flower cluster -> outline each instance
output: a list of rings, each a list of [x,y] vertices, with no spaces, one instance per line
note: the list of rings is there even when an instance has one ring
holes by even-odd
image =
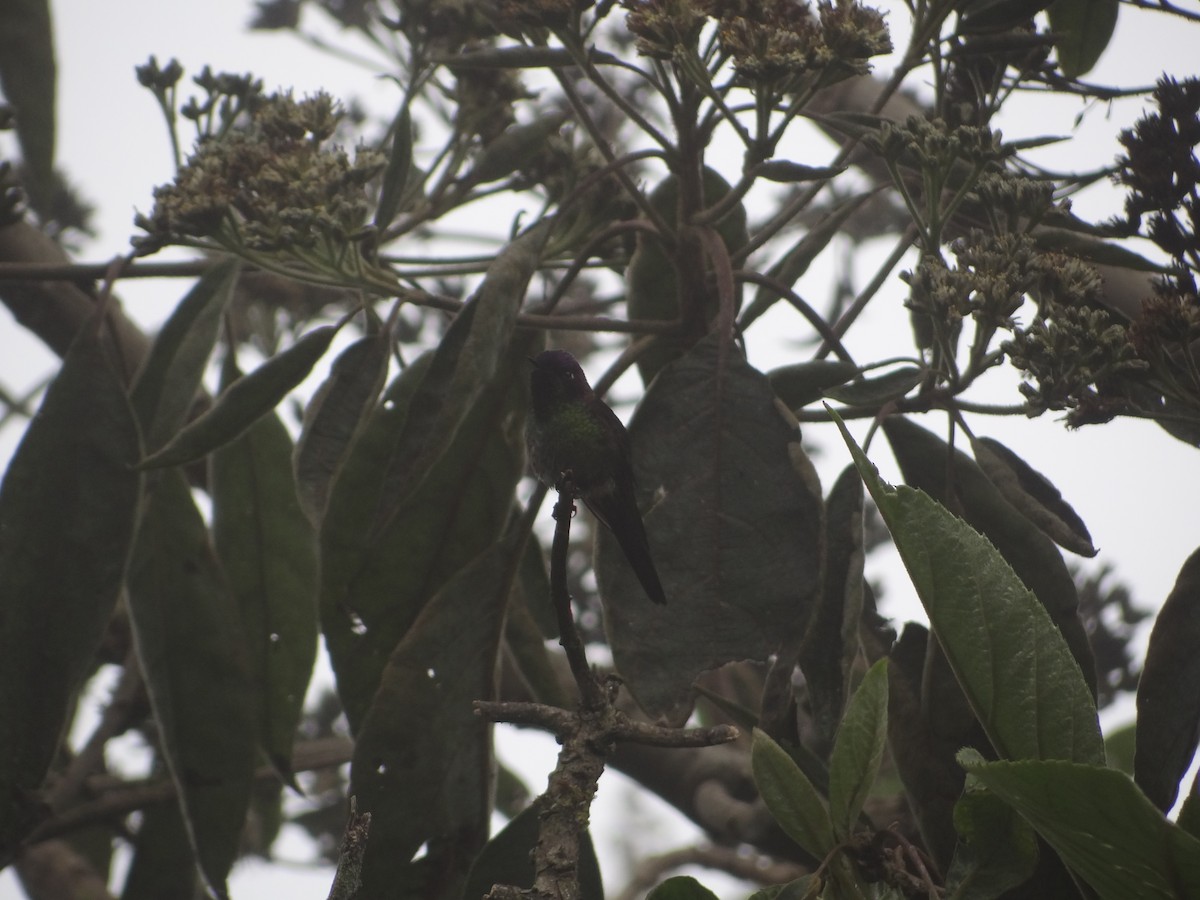
[[[359,149],[353,163],[341,149],[323,146],[334,133],[342,110],[324,93],[296,101],[289,92],[266,97],[257,105],[245,127],[231,129],[219,137],[202,140],[173,183],[156,188],[153,213],[138,217],[137,224],[149,233],[141,243],[147,251],[171,243],[214,243],[236,252],[241,249],[262,253],[294,252],[347,245],[362,238],[370,207],[365,190],[366,182],[381,171],[385,161],[374,151]]]
[[[819,3],[816,14],[804,0],[621,0],[628,12],[626,25],[636,37],[639,51],[654,58],[671,59],[682,49],[694,47],[707,18],[716,21],[721,49],[731,57],[738,76],[749,83],[789,86],[805,75],[816,76],[815,81],[824,84],[869,71],[868,58],[891,51],[890,35],[879,12],[852,0]]]

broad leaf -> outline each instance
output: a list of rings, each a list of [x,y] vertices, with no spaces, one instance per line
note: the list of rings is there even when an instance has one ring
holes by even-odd
[[[801,847],[814,858],[821,860],[833,849],[837,842],[826,803],[787,752],[761,730],[754,729],[751,759],[755,783],[764,802],[783,830]]]
[[[149,497],[130,567],[128,584],[130,616],[137,649],[167,763],[177,787],[198,866],[210,890],[223,897],[226,877],[238,854],[239,838],[248,805],[256,758],[254,693],[245,656],[239,611],[219,569],[204,522],[180,470],[159,472],[150,482]]]
[[[1119,0],[1056,0],[1047,7],[1051,30],[1055,37],[1055,45],[1060,66],[1065,76],[1072,79],[1082,76],[1093,68],[1110,42],[1119,15]]]
[[[1180,784],[1194,756],[1200,735],[1200,551],[1196,551],[1185,561],[1171,592],[1159,613],[1152,631],[1137,694],[1136,745],[1134,763],[1135,780],[1152,802],[1163,811],[1170,810],[1177,798]]]
[[[887,738],[888,668],[886,658],[874,664],[864,677],[848,705],[838,730],[829,766],[829,800],[830,814],[835,834],[844,840],[854,833],[858,818],[878,774]]]
[[[818,589],[821,506],[820,488],[800,445],[799,429],[789,414],[781,410],[765,376],[751,367],[737,349],[722,350],[716,337],[704,339],[689,354],[659,373],[628,426],[637,485],[644,498],[662,496],[643,516],[653,556],[669,600],[665,606],[648,603],[612,534],[598,530],[596,571],[616,666],[643,710],[682,722],[691,710],[691,684],[699,673],[734,660],[768,658],[788,635],[798,636]]]
[[[94,667],[94,658],[119,595],[134,536],[142,478],[132,467],[140,453],[139,431],[125,389],[99,337],[100,319],[87,323],[71,346],[6,470],[0,493],[0,689],[0,747],[0,847],[11,849],[34,822],[34,792],[41,785],[59,746],[77,692]]]
[[[316,657],[318,633],[317,597],[318,581],[315,532],[299,507],[290,464],[292,441],[278,415],[269,412],[236,440],[216,451],[211,458],[210,484],[213,500],[213,539],[241,614],[242,628],[258,702],[258,736],[269,759],[286,780],[291,780],[291,757],[305,694]],[[238,375],[231,355],[227,358],[223,380],[226,385]]]
[[[891,487],[880,480],[875,469],[836,418],[860,472],[885,521],[930,620],[933,631],[974,712],[997,752],[1008,759],[1064,759],[1103,764],[1103,745],[1092,695],[1062,637],[1042,606],[989,541],[926,494],[906,486]]]
[[[985,762],[975,751],[963,750],[959,758],[963,766],[995,794],[1015,808],[1059,854],[1069,867],[1085,880],[1103,900],[1149,900],[1200,896],[1200,841],[1166,819],[1124,773],[1105,767],[1059,761]]]

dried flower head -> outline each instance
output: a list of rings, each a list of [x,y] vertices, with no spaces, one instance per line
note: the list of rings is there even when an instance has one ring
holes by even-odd
[[[622,6],[627,10],[626,25],[635,38],[638,52],[649,57],[666,60],[671,59],[684,48],[695,47],[702,29],[707,20],[707,16],[702,6],[693,0],[622,0]]]
[[[302,251],[318,246],[344,246],[360,238],[370,209],[364,188],[368,180],[381,171],[385,160],[376,152],[359,148],[353,163],[340,148],[323,146],[335,132],[342,110],[324,93],[296,101],[289,92],[268,96],[253,113],[246,126],[200,142],[194,154],[180,170],[174,182],[155,189],[155,207],[149,216],[138,216],[137,224],[149,233],[142,246],[150,250],[171,243],[189,243],[269,253]]]

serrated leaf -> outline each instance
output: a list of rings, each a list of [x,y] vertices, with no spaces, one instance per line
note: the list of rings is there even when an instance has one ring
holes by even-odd
[[[864,502],[862,481],[851,464],[840,475],[826,499],[824,521],[825,539],[822,591],[807,625],[798,660],[805,677],[815,733],[814,746],[823,757],[830,748],[848,696],[851,670],[859,650],[858,631],[862,615],[864,595]]]
[[[313,524],[319,526],[327,507],[329,492],[354,441],[364,426],[386,380],[391,344],[391,336],[385,330],[361,338],[350,345],[334,360],[329,374],[308,403],[292,461],[298,498],[305,513]]]
[[[159,449],[177,432],[195,403],[207,364],[218,335],[222,315],[232,295],[240,267],[238,259],[226,259],[206,271],[182,300],[160,330],[136,377],[131,393],[131,398],[145,437],[145,446],[150,452]]]
[[[1106,767],[1058,761],[985,762],[976,752],[964,749],[959,755],[960,763],[990,790],[1015,808],[1061,856],[1065,863],[1095,890],[1102,900],[1149,900],[1200,896],[1200,841],[1167,820],[1124,774]]]
[[[213,540],[240,612],[250,670],[258,698],[257,733],[269,760],[287,781],[291,781],[291,757],[306,692],[316,658],[318,634],[317,596],[318,580],[315,532],[299,506],[291,468],[292,442],[285,426],[274,412],[267,414],[231,443],[217,450],[211,458],[210,485],[213,501]],[[231,354],[227,357],[223,382],[226,387],[239,376]]]
[[[879,407],[904,396],[921,383],[925,375],[923,370],[914,366],[904,366],[882,375],[863,379],[827,389],[823,395],[851,406]]]
[[[254,694],[246,663],[238,609],[224,581],[209,540],[208,531],[180,470],[167,470],[153,477],[128,579],[129,611],[135,642],[165,756],[179,795],[198,868],[210,891],[219,897],[225,896],[225,880],[238,853],[239,837],[249,803],[256,759]]]
[[[1057,544],[1080,555],[1092,557],[1097,553],[1085,524],[1052,483],[1007,447],[993,439],[971,435],[972,450],[979,467],[1006,500]]]
[[[892,416],[885,419],[883,428],[908,484],[924,491],[945,508],[954,510],[972,527],[988,538],[1024,583],[1042,603],[1061,633],[1093,693],[1096,678],[1094,657],[1078,611],[1078,590],[1060,552],[1048,538],[1008,502],[968,456],[905,417]]]
[[[881,481],[872,465],[834,414],[855,463],[882,515],[929,618],[933,631],[971,706],[997,752],[1008,759],[1065,759],[1102,764],[1104,751],[1094,700],[1074,658],[1042,605],[988,540],[924,493],[906,486],[892,487]]]
[[[1193,758],[1200,735],[1200,551],[1195,551],[1184,564],[1173,588],[1158,615],[1151,634],[1137,693],[1137,723],[1134,773],[1136,782],[1155,805],[1165,812],[1174,805],[1181,781]]]
[[[463,900],[475,900],[486,895],[494,885],[508,885],[524,888],[532,887],[535,875],[531,854],[539,840],[539,818],[545,799],[539,798],[510,821],[487,843],[473,864],[462,896]],[[580,887],[580,900],[604,900],[601,875],[592,840],[589,832],[582,845],[578,868]]]
[[[357,900],[388,900],[420,846],[427,845],[426,859],[435,858],[442,876],[464,883],[472,861],[486,841],[490,814],[491,725],[475,713],[473,701],[492,698],[500,634],[515,569],[511,557],[516,548],[514,540],[495,543],[448,580],[423,609],[389,657],[377,691],[357,733],[350,787],[361,811],[372,813],[371,838],[364,861],[363,882]]]
[[[834,847],[837,841],[825,802],[789,755],[764,732],[755,728],[752,741],[751,760],[754,779],[761,797],[780,826],[799,846],[816,859],[823,859]]]
[[[1096,64],[1110,42],[1119,14],[1119,0],[1056,0],[1047,7],[1051,31],[1054,37],[1060,67],[1067,78],[1075,79],[1089,72]]]
[[[829,812],[835,835],[843,839],[850,838],[879,770],[887,738],[888,682],[887,661],[885,657],[876,663],[868,671],[848,704],[837,733],[829,767]]]
[[[399,211],[412,166],[413,146],[413,133],[409,107],[407,103],[400,111],[392,125],[392,140],[386,168],[383,177],[378,204],[374,220],[375,227],[382,231],[390,225]]]
[[[9,724],[0,730],[0,848],[11,850],[34,822],[34,792],[41,784],[57,752],[76,695],[94,665],[94,657],[117,601],[135,533],[142,478],[132,467],[141,451],[136,421],[123,384],[107,355],[99,318],[86,323],[71,346],[8,465],[0,491],[0,594],[5,598],[0,619],[0,721]]]
[[[269,359],[250,374],[235,382],[215,400],[213,407],[190,423],[164,446],[144,459],[139,466],[144,469],[162,468],[196,461],[217,448],[233,440],[263,416],[272,410],[297,386],[306,378],[319,359],[325,354],[341,325],[321,326],[310,331],[288,348]]]
[[[1022,883],[1033,874],[1038,860],[1037,840],[1032,827],[1020,817],[1012,807],[985,789],[975,779],[968,779],[966,788],[954,809],[954,821],[960,840],[946,878],[947,895],[957,900],[995,900]]]
[[[844,384],[859,373],[859,368],[853,363],[843,360],[828,360],[822,359],[776,368],[767,373],[772,387],[783,402],[793,409],[798,409],[818,400],[827,389]]]
[[[648,713],[681,722],[691,709],[691,684],[700,673],[736,659],[766,659],[787,635],[798,635],[818,589],[821,499],[794,465],[793,454],[803,458],[796,423],[782,415],[768,381],[733,347],[723,354],[718,337],[709,337],[658,375],[631,419],[629,430],[636,481],[642,498],[663,497],[643,515],[652,553],[668,597],[685,598],[688,614],[681,618],[674,606],[649,604],[615,539],[603,528],[598,533],[595,568],[615,663],[635,699]]]

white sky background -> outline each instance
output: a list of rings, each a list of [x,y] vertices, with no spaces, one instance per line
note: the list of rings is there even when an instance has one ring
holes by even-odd
[[[299,96],[322,88],[336,97],[358,97],[379,117],[394,115],[400,89],[371,70],[317,52],[290,34],[245,31],[253,9],[249,0],[194,2],[127,0],[114,4],[62,0],[53,3],[59,71],[58,164],[97,210],[93,221],[98,233],[75,254],[79,261],[105,261],[127,250],[134,210],[150,211],[152,187],[172,178],[172,160],[165,127],[151,94],[137,84],[132,70],[154,53],[161,64],[176,56],[190,77],[207,63],[216,71],[253,72],[269,89],[292,86]],[[1109,561],[1142,607],[1157,608],[1169,592],[1181,563],[1200,543],[1200,451],[1180,443],[1152,424],[1125,420],[1070,433],[1050,415],[1034,421],[971,416],[974,431],[1000,439],[1051,478],[1086,521],[1102,554],[1095,563]],[[1077,99],[1016,97],[1001,124],[1007,140],[1056,133],[1082,138],[1042,151],[1037,160],[1051,168],[1084,170],[1108,164],[1118,150],[1113,136],[1139,116],[1143,103],[1133,99],[1089,107],[1078,128],[1074,118],[1086,109]],[[1199,29],[1175,18],[1124,8],[1114,41],[1088,80],[1105,84],[1151,84],[1164,71],[1181,78],[1195,74]],[[331,872],[253,862],[235,868],[231,886],[234,899],[273,896],[324,898]],[[620,830],[630,828],[629,793],[611,771],[602,783],[594,818],[609,892],[624,884]],[[0,384],[17,391],[56,371],[58,360],[0,311]],[[894,282],[846,342],[859,361],[894,354],[897,327],[908,333],[902,286]],[[123,281],[117,289],[131,315],[150,330],[157,326],[186,290],[176,281]],[[751,360],[762,369],[803,358],[772,335],[802,333],[793,314],[781,308],[749,334]],[[553,743],[522,735],[503,739],[500,753],[539,791],[553,762]],[[912,595],[894,560],[875,564],[889,591],[885,612],[900,619],[914,617]],[[1105,182],[1075,199],[1076,213],[1097,221],[1119,211],[1122,195]],[[827,487],[849,458],[826,429],[808,425],[805,436],[825,448],[817,462]],[[781,147],[800,162],[822,165],[833,155],[831,146]],[[800,287],[819,308],[831,273],[824,268],[810,273]],[[7,459],[20,436],[21,426],[0,430],[0,459]],[[1008,376],[992,396],[971,399],[1015,402],[1015,377]],[[688,839],[675,828],[649,837],[664,851]],[[873,455],[887,479],[897,480],[896,469],[880,440]],[[0,874],[0,900],[23,896],[10,872]],[[908,20],[900,2],[880,2],[895,27]],[[304,859],[304,843],[286,840],[277,848],[284,857]],[[740,167],[740,153],[710,162],[730,175]],[[322,16],[307,14],[305,27],[325,29]],[[874,273],[865,253],[859,286]],[[926,426],[942,431],[944,418],[927,417]],[[1126,704],[1114,720],[1129,719],[1132,707]],[[720,893],[718,880],[704,873],[701,878]],[[0,149],[11,155],[11,137],[4,136]],[[190,123],[183,122],[180,137],[190,141]]]

